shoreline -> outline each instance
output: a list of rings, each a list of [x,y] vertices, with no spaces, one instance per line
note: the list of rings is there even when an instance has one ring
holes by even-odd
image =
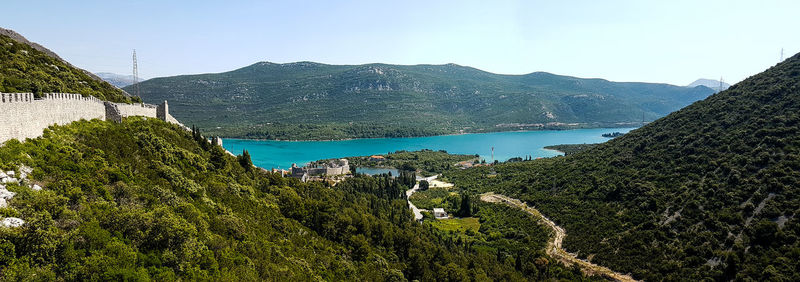
[[[566,153],[562,151],[556,149],[552,149],[544,147],[542,149],[544,150],[557,152],[563,155],[566,155]]]
[[[528,132],[551,131],[568,131],[573,130],[596,129],[609,129],[630,128],[635,129],[640,127],[588,127],[586,128],[553,129],[523,130],[494,131],[486,132],[470,132],[422,136],[400,137],[377,137],[355,138],[331,139],[322,139],[318,140],[312,139],[303,140],[299,139],[286,140],[274,139],[261,139],[239,138],[235,138],[219,137],[225,140],[235,140],[258,141],[294,142],[327,142],[344,141],[361,140],[384,139],[393,139],[416,138],[438,137],[443,136],[454,136],[474,134],[480,134],[503,133],[510,132],[508,133]]]

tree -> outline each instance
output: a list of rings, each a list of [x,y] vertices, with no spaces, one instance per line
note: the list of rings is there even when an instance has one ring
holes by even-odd
[[[253,165],[249,152],[245,149],[242,154],[243,155],[237,156],[237,157],[239,164],[248,171],[252,169]]]
[[[420,191],[424,191],[429,189],[429,182],[425,180],[421,180],[419,183],[419,189]]]
[[[470,217],[472,214],[471,198],[469,194],[467,193],[463,193],[462,196],[461,201],[460,208],[457,213],[458,216],[463,217]]]

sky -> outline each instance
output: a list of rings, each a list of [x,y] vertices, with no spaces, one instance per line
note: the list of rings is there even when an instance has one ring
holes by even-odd
[[[539,71],[580,77],[686,85],[698,78],[722,79],[733,84],[778,63],[783,48],[786,58],[800,52],[800,1],[681,1],[503,1],[432,0],[424,1],[234,1],[53,1],[3,0],[0,27],[15,30],[30,40],[42,44],[76,66],[95,72],[132,73],[131,51],[136,48],[140,76],[147,78],[187,74],[225,72],[261,61],[281,63],[311,61],[332,64],[388,63],[393,64],[435,64],[454,63],[502,74],[522,74]]]

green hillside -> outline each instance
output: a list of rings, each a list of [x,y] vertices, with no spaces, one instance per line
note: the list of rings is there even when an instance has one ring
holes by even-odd
[[[312,280],[355,281],[463,281],[473,278],[481,280],[584,279],[579,272],[564,267],[546,256],[541,248],[549,236],[547,228],[533,225],[512,233],[525,241],[508,242],[511,237],[493,236],[501,230],[488,223],[468,241],[457,238],[453,234],[414,222],[403,195],[410,184],[386,178],[363,176],[349,179],[332,188],[320,182],[304,183],[244,165],[250,161],[226,154],[222,149],[175,126],[155,119],[129,118],[118,124],[106,121],[79,121],[67,126],[52,126],[42,137],[23,143],[13,140],[0,147],[0,170],[9,171],[24,165],[33,169],[29,182],[22,185],[8,184],[7,189],[17,194],[6,208],[0,208],[0,217],[19,217],[27,222],[20,228],[0,228],[0,280],[89,280],[164,281],[187,280],[240,281],[305,281]],[[507,253],[508,246],[527,250],[523,253]],[[34,183],[45,188],[35,192],[27,186]]]
[[[277,139],[337,139],[359,137],[384,137],[417,136],[465,132],[479,132],[527,129],[640,125],[643,119],[651,121],[710,95],[714,91],[706,87],[689,88],[662,84],[612,82],[600,79],[583,79],[538,72],[525,75],[500,75],[458,65],[330,65],[308,62],[281,64],[263,62],[229,72],[157,78],[140,83],[142,98],[148,102],[169,100],[173,116],[189,124],[194,124],[210,133],[231,137]]]
[[[474,191],[499,191],[527,201],[566,229],[565,247],[580,256],[623,273],[631,272],[635,278],[647,280],[755,280],[800,281],[800,224],[797,218],[800,212],[800,54],[766,71],[749,78],[726,90],[625,135],[569,156],[451,172],[445,175],[459,187]],[[486,177],[491,172],[498,173],[492,178]]]
[[[90,95],[106,101],[131,103],[140,100],[137,98],[132,98],[123,91],[99,79],[93,78],[86,72],[74,67],[63,61],[44,52],[38,50],[25,43],[15,40],[8,36],[0,34],[0,92],[12,93],[21,92],[33,93],[37,97],[42,93],[56,92],[61,93],[77,93],[86,96]],[[0,31],[11,32],[7,30],[0,29]]]

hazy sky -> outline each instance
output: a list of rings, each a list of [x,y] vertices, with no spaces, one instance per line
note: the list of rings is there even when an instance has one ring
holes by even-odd
[[[377,62],[397,64],[432,64],[453,63],[470,66],[496,73],[519,74],[541,71],[581,77],[598,77],[616,81],[663,82],[684,85],[702,77],[736,82],[778,63],[782,47],[787,57],[800,51],[800,1],[499,1],[255,1],[59,1],[3,0],[0,26],[12,29],[54,51],[73,64],[94,72],[131,73],[131,50],[137,49],[140,76],[149,77],[228,71],[260,61],[278,62],[311,61],[333,64],[357,64]]]

